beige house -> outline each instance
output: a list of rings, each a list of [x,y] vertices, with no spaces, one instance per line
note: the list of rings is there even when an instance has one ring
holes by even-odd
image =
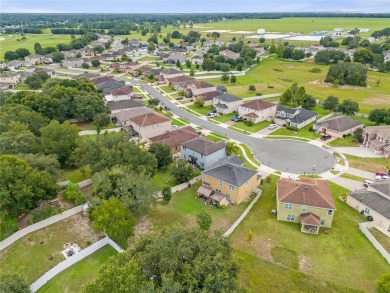
[[[257,123],[265,120],[269,120],[273,118],[275,116],[276,110],[277,105],[272,103],[261,100],[256,100],[240,105],[238,109],[238,116],[243,118],[246,119],[251,120],[255,123]]]
[[[218,52],[221,53],[219,54],[227,58],[235,60],[239,58],[240,58],[240,54],[238,53],[236,53],[228,49]]]
[[[159,73],[164,80],[180,76],[184,76],[184,73],[178,70],[172,68],[165,70]]]
[[[316,123],[314,124],[313,129],[317,131],[321,134],[328,134],[334,137],[341,138],[347,135],[352,134],[355,130],[364,126],[362,122],[355,120],[347,116],[343,115],[339,115]]]
[[[172,130],[172,125],[170,119],[162,115],[153,112],[133,117],[129,119],[131,129],[138,137],[142,141],[149,141],[149,138],[168,132]]]
[[[247,199],[254,192],[256,192],[260,182],[261,176],[257,174],[257,172],[243,166],[243,162],[239,157],[233,156],[227,156],[204,171],[202,173],[202,185],[198,190],[198,196],[210,201],[219,206],[227,205],[228,203],[239,204]]]
[[[332,197],[330,189],[326,180],[316,180],[303,178],[298,181],[287,179],[280,179],[277,184],[277,189],[276,193],[277,197],[277,219],[281,221],[293,222],[301,224],[301,232],[314,234],[318,234],[320,227],[330,228],[331,227],[336,207]]]
[[[0,82],[5,83],[11,84],[15,84],[18,83],[21,77],[21,74],[17,72],[7,72],[0,75]]]
[[[31,54],[33,55],[29,55],[24,57],[25,61],[29,62],[29,63],[37,65],[38,64],[42,64],[45,57],[41,55],[35,54]]]
[[[383,154],[386,158],[390,158],[390,152],[388,151],[390,146],[390,125],[386,125],[384,126],[375,126],[367,127],[363,129],[363,133],[362,135],[364,140],[363,145],[368,148],[376,154]]]
[[[84,62],[85,61],[81,58],[67,58],[62,61],[62,66],[65,67],[81,67]]]
[[[215,108],[217,113],[218,113],[223,115],[228,114],[235,112],[237,112],[239,107],[243,102],[243,100],[235,96],[228,94],[224,94],[213,98],[213,105]]]
[[[381,221],[380,222],[379,226],[385,229],[390,232],[390,179],[383,180],[377,181],[375,183],[371,184],[366,188],[353,192],[348,195],[346,203],[364,215],[373,217],[369,220]]]
[[[194,81],[193,83],[188,85],[187,88],[187,89],[191,91],[192,95],[192,96],[196,96],[201,95],[205,93],[215,91],[217,90],[217,86],[214,85],[204,81]]]

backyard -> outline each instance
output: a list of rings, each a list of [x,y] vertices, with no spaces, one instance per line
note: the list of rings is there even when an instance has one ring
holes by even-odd
[[[36,292],[41,293],[81,292],[82,287],[86,284],[93,281],[97,278],[99,271],[109,258],[117,253],[115,249],[108,245],[107,245],[72,266],[64,271],[60,273],[48,282]]]
[[[232,235],[233,245],[239,252],[242,282],[255,292],[260,284],[267,283],[268,288],[283,286],[287,283],[291,286],[307,275],[301,275],[301,272],[309,274],[310,278],[316,276],[320,277],[323,286],[331,282],[335,282],[345,286],[373,292],[375,288],[375,282],[383,273],[388,272],[389,268],[387,263],[360,231],[357,224],[365,219],[361,215],[337,198],[348,191],[340,186],[330,183],[330,187],[336,204],[337,209],[330,234],[324,234],[321,230],[319,235],[310,235],[301,233],[299,224],[290,223],[277,221],[275,216],[271,215],[271,209],[276,208],[275,185],[277,179],[274,175],[271,182],[265,184],[262,195],[249,214]],[[258,273],[264,271],[257,259],[263,259],[265,264],[269,262],[281,265],[292,270],[279,275],[274,272],[281,269],[277,266],[267,265],[275,268],[270,272],[264,274]],[[321,285],[317,282],[306,284],[302,290],[308,292],[324,292],[316,287]],[[247,241],[249,231],[255,233],[251,242]],[[298,293],[297,287],[292,290]],[[338,292],[346,292],[339,288]]]
[[[100,239],[102,236],[96,233],[90,225],[89,220],[80,213],[64,220],[48,226],[37,231],[33,232],[18,240],[0,252],[0,275],[7,274],[18,274],[28,283],[32,283],[53,267],[65,259],[61,253],[65,243],[77,243],[83,249]]]

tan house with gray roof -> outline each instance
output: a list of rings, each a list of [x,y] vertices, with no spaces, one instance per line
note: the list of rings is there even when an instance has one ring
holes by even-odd
[[[364,126],[362,122],[355,120],[347,116],[343,115],[339,115],[316,123],[314,124],[313,129],[321,134],[328,134],[334,137],[341,138],[347,135],[352,134],[355,130]]]
[[[367,127],[363,129],[363,133],[362,135],[364,140],[363,145],[368,148],[376,154],[383,154],[386,158],[390,158],[390,125],[383,126],[375,126]]]

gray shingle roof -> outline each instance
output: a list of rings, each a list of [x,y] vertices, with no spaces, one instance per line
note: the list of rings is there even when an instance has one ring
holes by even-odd
[[[246,183],[250,179],[257,174],[257,172],[246,167],[242,166],[243,163],[241,159],[235,156],[228,156],[211,166],[202,173],[227,183],[239,187]]]
[[[216,109],[217,108],[222,109],[227,109],[228,108],[225,104],[221,104],[219,103],[214,105]]]
[[[183,146],[203,155],[208,155],[213,153],[226,147],[226,144],[223,142],[216,142],[203,138],[199,137],[186,142],[181,144]]]
[[[216,98],[222,101],[227,102],[233,102],[243,100],[235,96],[228,94],[224,94],[222,95],[216,97]]]
[[[114,110],[127,109],[140,107],[144,107],[145,105],[142,103],[136,100],[133,100],[129,99],[127,100],[123,100],[108,102],[106,106],[112,111]]]
[[[285,119],[283,120],[289,119],[292,123],[296,123],[299,124],[308,120],[318,115],[317,113],[303,108],[288,108],[278,104],[277,108],[277,112],[279,111],[283,111],[286,113],[296,115],[292,118],[284,117],[281,117],[276,114],[275,117],[279,119]],[[298,114],[295,113],[299,112],[298,113]]]
[[[352,128],[356,127],[360,125],[363,126],[363,123],[346,116],[342,115],[334,117],[333,117],[323,121],[319,122],[316,123],[316,125],[325,127],[331,130],[338,132],[343,132]]]

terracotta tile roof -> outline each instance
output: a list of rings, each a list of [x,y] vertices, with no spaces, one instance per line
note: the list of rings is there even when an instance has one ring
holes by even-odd
[[[303,224],[315,226],[321,226],[320,218],[316,215],[312,213],[308,212],[310,213],[305,213],[300,215],[300,223]]]
[[[153,113],[149,113],[142,115],[130,118],[129,120],[139,126],[142,127],[153,125],[170,121],[170,119],[162,115],[152,112]]]
[[[245,103],[240,106],[243,107],[255,110],[262,110],[277,106],[273,103],[272,103],[259,99],[260,100],[256,100],[246,103]]]
[[[223,142],[214,142],[214,141],[199,137],[186,142],[181,144],[181,145],[190,149],[196,152],[204,155],[208,155],[213,153],[226,147],[226,144]]]
[[[279,202],[295,204],[311,206],[312,207],[317,207],[327,209],[336,209],[336,207],[332,197],[330,189],[326,180],[318,180],[302,178],[298,181],[295,181],[287,179],[280,179],[277,184],[278,190],[278,200]]]
[[[190,126],[185,126],[176,130],[169,132],[150,138],[151,143],[159,143],[173,147],[179,146],[183,143],[193,139],[199,137],[199,134]]]

